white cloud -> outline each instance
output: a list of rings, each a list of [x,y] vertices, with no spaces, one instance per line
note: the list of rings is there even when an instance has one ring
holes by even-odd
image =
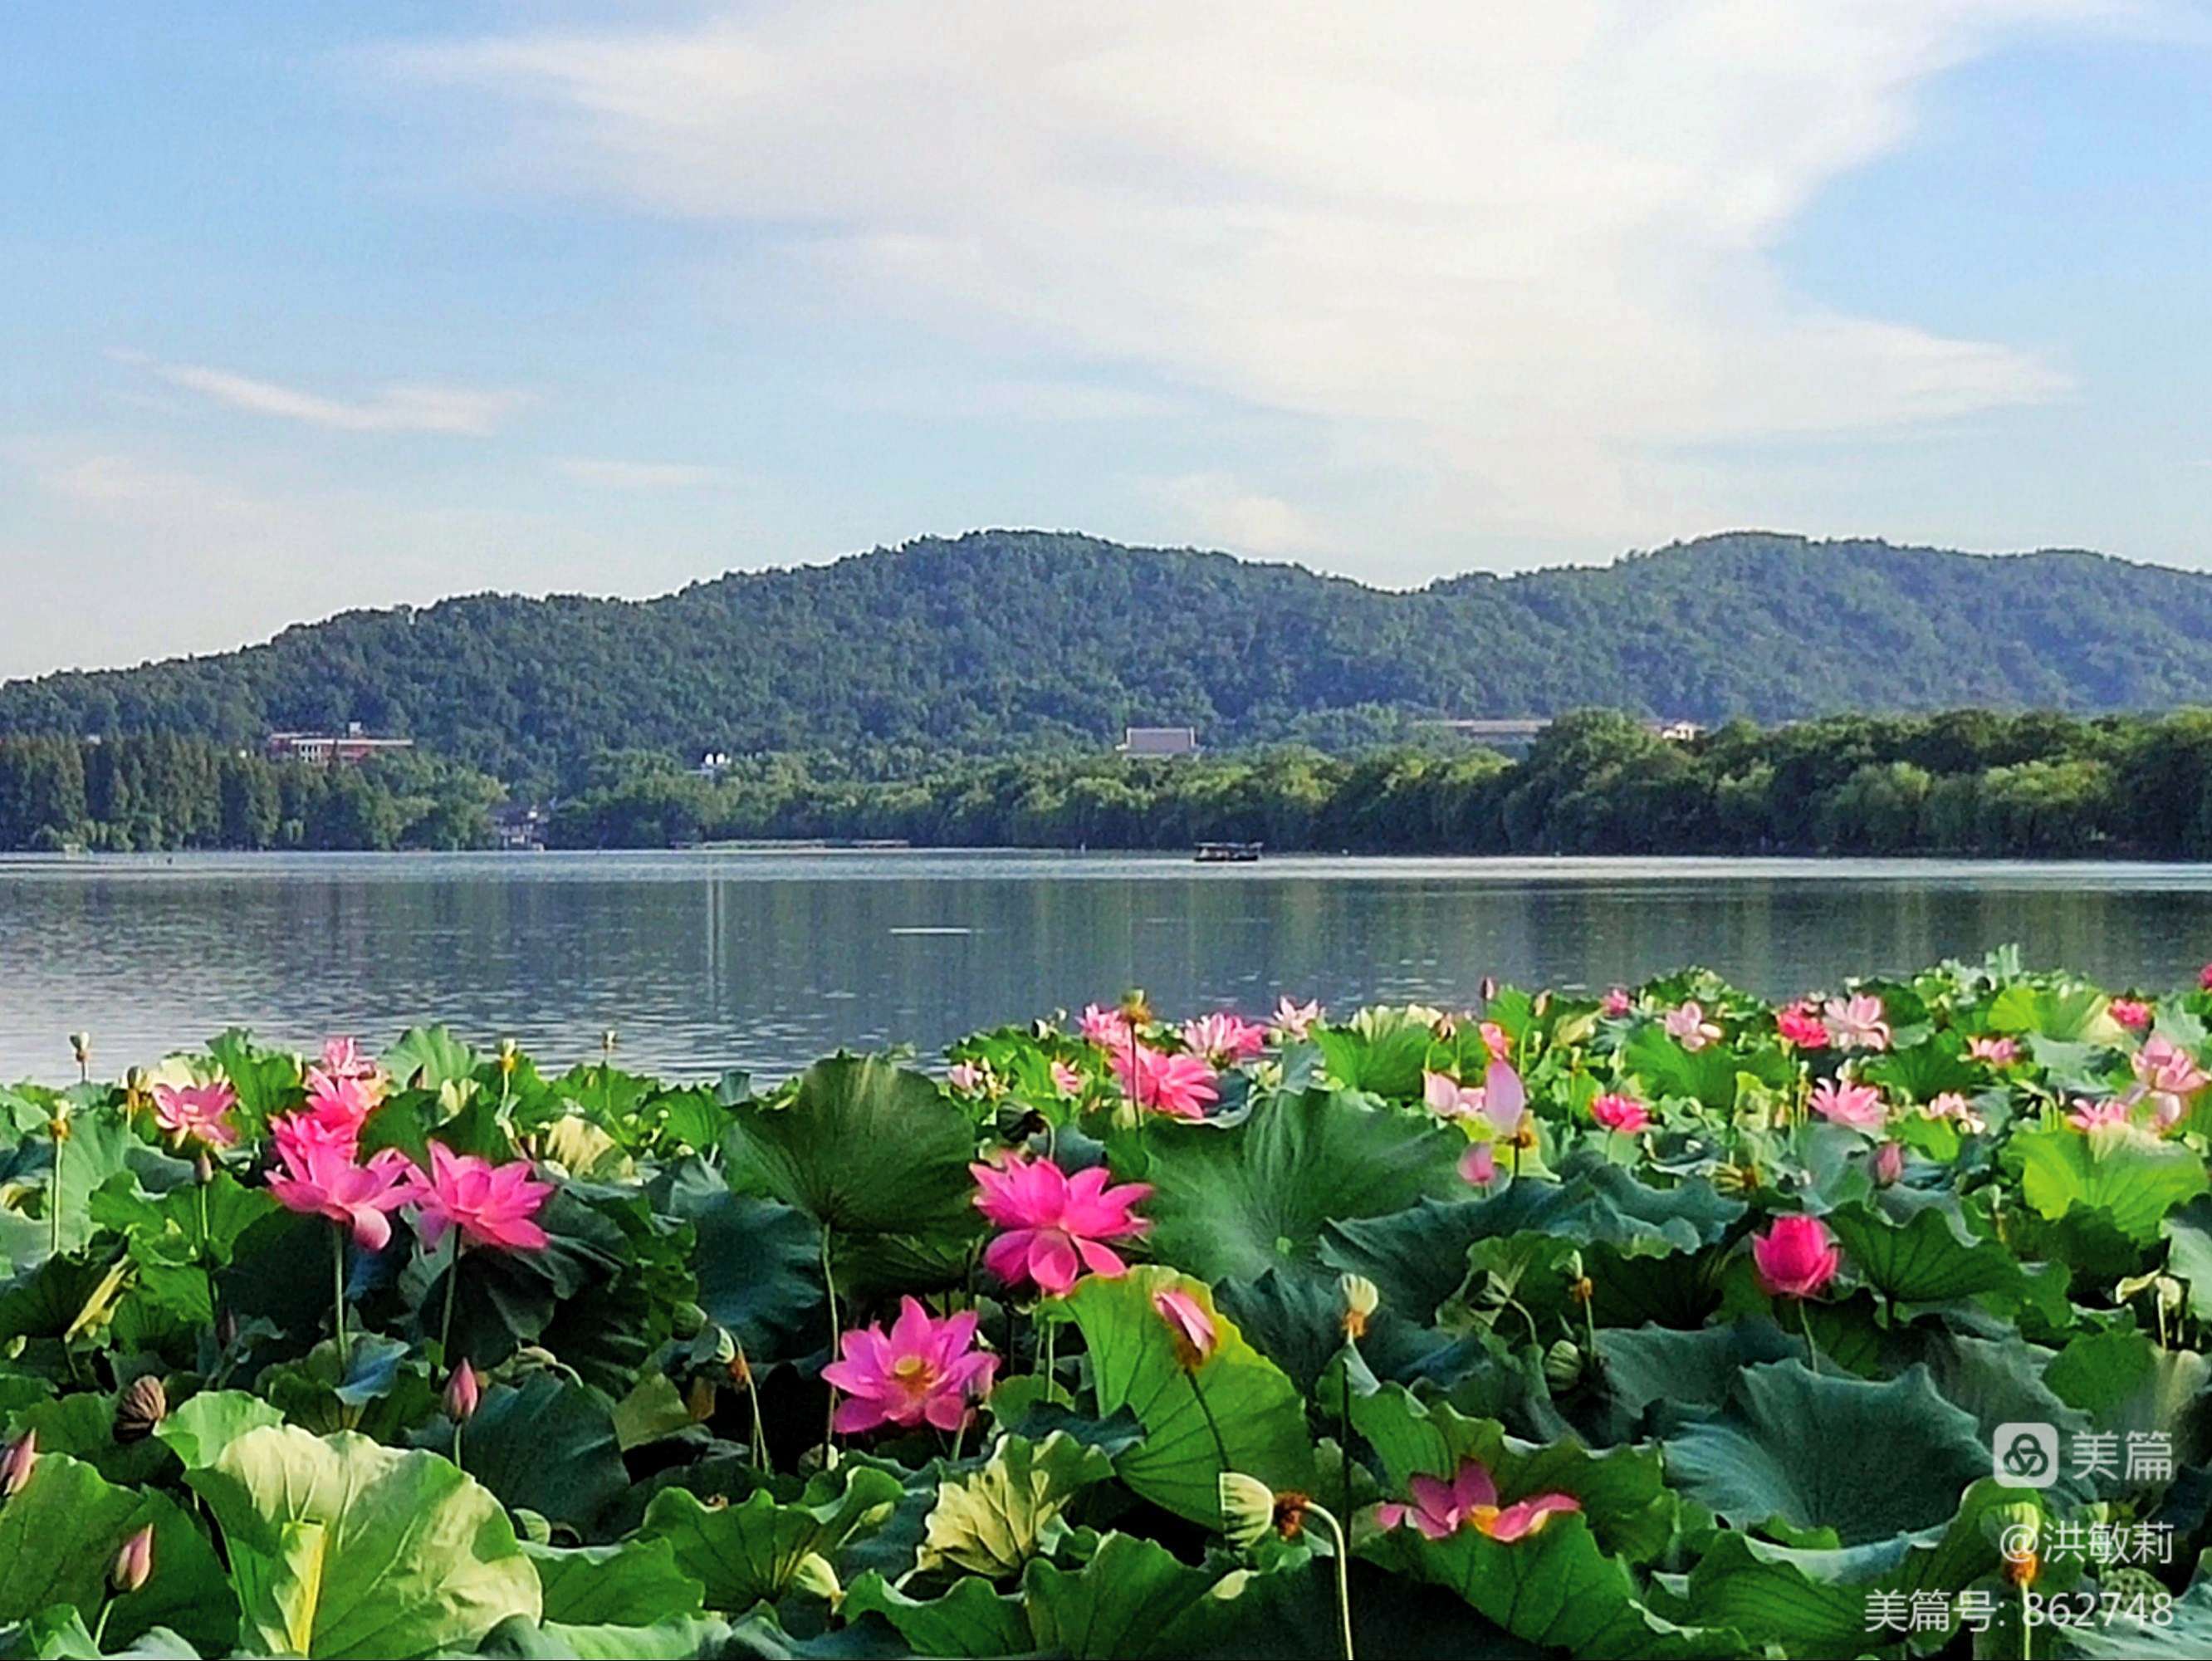
[[[387,383],[363,399],[340,399],[211,367],[165,362],[133,352],[115,352],[116,360],[137,365],[163,381],[237,410],[345,431],[417,433],[483,436],[495,433],[501,421],[526,400],[512,392],[421,383]]]
[[[571,456],[556,460],[556,469],[576,482],[598,488],[626,490],[657,490],[692,489],[726,483],[728,476],[723,469],[696,465]]]
[[[1325,546],[1324,535],[1310,516],[1281,498],[1247,488],[1233,478],[1218,472],[1187,475],[1158,482],[1155,492],[1189,526],[1191,538],[1240,553],[1272,557],[1311,553]]]
[[[1739,481],[1680,459],[1695,447],[1787,435],[1879,431],[2052,398],[2068,385],[2063,367],[2017,347],[1836,312],[1788,290],[1771,257],[1777,240],[1825,185],[1904,142],[1923,83],[2028,28],[2129,24],[2140,9],[2116,0],[1547,0],[1473,7],[1455,0],[1377,0],[1367,5],[1158,0],[1088,9],[977,0],[950,16],[939,6],[814,0],[744,7],[685,27],[528,31],[388,54],[406,76],[506,100],[508,164],[534,187],[600,193],[639,210],[740,224],[853,302],[1036,358],[1131,363],[1156,380],[1313,420],[1351,465],[1397,469],[1406,498],[1493,532],[1615,538],[1703,517],[1725,520]],[[1301,511],[1282,502],[1245,518],[1263,537],[1294,538]],[[1278,493],[1322,489],[1287,465]]]

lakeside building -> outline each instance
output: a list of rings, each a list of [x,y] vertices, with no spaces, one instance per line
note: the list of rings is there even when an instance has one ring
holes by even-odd
[[[1117,747],[1120,753],[1132,757],[1168,757],[1194,755],[1200,750],[1194,727],[1126,727],[1124,739]]]
[[[1419,727],[1447,732],[1499,750],[1524,750],[1552,724],[1547,718],[1481,718],[1423,720],[1415,723]],[[1698,723],[1686,720],[1645,721],[1646,727],[1665,742],[1688,743],[1701,736],[1705,730]]]
[[[380,756],[413,749],[413,739],[367,735],[361,722],[349,722],[344,734],[288,731],[270,733],[265,751],[270,761],[294,761],[318,766],[357,765]]]

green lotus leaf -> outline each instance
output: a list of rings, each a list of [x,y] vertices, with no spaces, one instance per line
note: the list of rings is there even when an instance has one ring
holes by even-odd
[[[486,1387],[461,1437],[461,1463],[468,1473],[511,1509],[527,1509],[588,1537],[602,1512],[629,1487],[611,1405],[598,1391],[544,1371],[528,1374],[519,1384],[495,1384]],[[452,1422],[441,1418],[419,1435],[416,1443],[451,1457],[454,1440]]]
[[[25,1619],[44,1611],[71,1606],[88,1620],[95,1620],[109,1597],[108,1575],[120,1546],[143,1526],[154,1528],[153,1560],[156,1571],[139,1590],[114,1597],[106,1634],[118,1645],[158,1628],[168,1628],[210,1653],[226,1652],[237,1634],[239,1610],[212,1546],[194,1520],[161,1493],[143,1493],[107,1482],[92,1467],[64,1454],[42,1454],[28,1483],[0,1508],[0,1621]]]
[[[1367,1092],[1395,1100],[1414,1100],[1421,1096],[1427,1059],[1437,1037],[1432,1024],[1401,1010],[1373,1009],[1361,1011],[1352,1026],[1325,1026],[1316,1031],[1311,1040],[1323,1060],[1328,1078],[1344,1089]]]
[[[2187,1286],[2191,1314],[2199,1321],[2212,1320],[2212,1196],[2200,1196],[2166,1215],[2160,1227],[2168,1242],[2167,1269]]]
[[[2212,1567],[2200,1556],[2196,1575],[2185,1592],[2161,1612],[2146,1603],[2139,1619],[2134,1607],[2123,1607],[2101,1618],[2068,1630],[2066,1641],[2070,1653],[2082,1661],[2196,1661],[2212,1652]]]
[[[2087,1135],[2061,1123],[2014,1134],[2006,1146],[2005,1160],[2020,1179],[2026,1199],[2046,1220],[2057,1221],[2078,1206],[2107,1213],[2117,1228],[2139,1246],[2155,1241],[2165,1216],[2212,1189],[2203,1159],[2181,1144],[2158,1141],[2139,1132],[2100,1131]]]
[[[264,1049],[245,1029],[232,1028],[208,1042],[207,1051],[236,1092],[239,1106],[251,1121],[258,1123],[297,1104],[301,1081],[300,1057],[289,1053]]]
[[[947,1566],[997,1580],[1014,1573],[1040,1553],[1048,1553],[1066,1528],[1062,1516],[1072,1500],[1085,1488],[1114,1475],[1113,1461],[1103,1452],[1059,1433],[1036,1445],[1021,1437],[1002,1437],[981,1469],[942,1482],[927,1520],[918,1565],[923,1571]]]
[[[35,1403],[17,1415],[12,1433],[35,1429],[42,1452],[70,1455],[94,1467],[106,1481],[126,1486],[149,1483],[164,1475],[174,1475],[176,1468],[171,1454],[161,1443],[149,1440],[118,1442],[113,1433],[116,1396],[102,1392],[79,1391]]]
[[[225,1390],[200,1392],[171,1409],[154,1431],[154,1439],[167,1445],[190,1470],[210,1464],[232,1441],[251,1430],[283,1423],[283,1415],[280,1409],[258,1396],[244,1391]]]
[[[1990,1471],[1990,1451],[1971,1415],[1942,1398],[1925,1368],[1915,1366],[1896,1380],[1877,1383],[1811,1371],[1796,1360],[1752,1366],[1741,1373],[1728,1405],[1717,1414],[1691,1422],[1663,1439],[1668,1470],[1680,1491],[1739,1528],[1779,1518],[1798,1528],[1830,1528],[1844,1547],[1862,1545],[1931,1526],[1952,1517],[1967,1485]]]
[[[821,1330],[816,1313],[823,1306],[822,1226],[812,1215],[791,1204],[732,1191],[726,1183],[700,1159],[688,1159],[664,1181],[661,1202],[670,1214],[689,1220],[695,1229],[698,1302],[709,1317],[732,1333],[753,1362],[792,1358],[819,1347]]]
[[[1163,1267],[1145,1265],[1118,1277],[1088,1276],[1063,1301],[1064,1311],[1080,1326],[1091,1365],[1093,1386],[1101,1418],[1127,1408],[1145,1427],[1144,1440],[1115,1458],[1115,1471],[1132,1490],[1182,1516],[1212,1526],[1220,1519],[1217,1481],[1225,1469],[1254,1475],[1279,1489],[1311,1491],[1314,1469],[1303,1397],[1289,1378],[1248,1342],[1203,1283]],[[1193,1372],[1182,1366],[1168,1324],[1153,1304],[1155,1293],[1177,1290],[1191,1297],[1213,1322],[1218,1339],[1215,1349]]]
[[[409,1027],[394,1044],[382,1053],[379,1061],[397,1084],[404,1088],[436,1092],[447,1085],[472,1080],[478,1062],[476,1051],[458,1039],[443,1025]]]
[[[538,1578],[502,1509],[489,1492],[434,1453],[390,1450],[349,1431],[324,1439],[290,1426],[252,1429],[230,1441],[210,1463],[187,1475],[222,1529],[245,1610],[246,1628],[265,1652],[364,1658],[402,1657],[470,1644],[510,1615],[537,1619],[542,1605]]]
[[[1984,1080],[1978,1065],[1965,1060],[1966,1040],[1960,1033],[1945,1030],[1909,1048],[1882,1052],[1860,1063],[1857,1074],[1863,1081],[1879,1086],[1893,1097],[1923,1104],[1948,1091],[1972,1095]],[[1940,1122],[1917,1120],[1917,1123],[1928,1124]]]
[[[1601,1329],[1596,1342],[1607,1382],[1617,1403],[1633,1422],[1655,1405],[1665,1404],[1675,1409],[1717,1409],[1725,1404],[1741,1371],[1748,1366],[1805,1356],[1804,1341],[1767,1318],[1753,1317],[1687,1332],[1650,1324],[1638,1329]]]
[[[2129,1435],[2164,1435],[2169,1437],[2174,1469],[2201,1463],[2212,1451],[2212,1426],[2206,1425],[2199,1408],[2212,1381],[2212,1360],[2198,1350],[2165,1350],[2140,1331],[2118,1329],[2076,1336],[2049,1365],[2044,1382],[2059,1399],[2087,1414],[2099,1431]],[[2151,1487],[2163,1487],[2163,1478],[2149,1479]]]
[[[1939,1206],[1920,1209],[1905,1222],[1894,1222],[1864,1204],[1854,1203],[1829,1213],[1824,1220],[1843,1248],[1846,1262],[1860,1279],[1899,1304],[1933,1304],[1971,1298],[1990,1298],[1998,1308],[2017,1304],[2023,1273],[2013,1252],[1999,1240],[1971,1238]]]
[[[1622,1061],[1644,1084],[1650,1097],[1693,1099],[1717,1113],[1733,1110],[1741,1087],[1741,1074],[1769,1089],[1782,1087],[1791,1078],[1792,1066],[1778,1044],[1766,1043],[1746,1053],[1719,1044],[1693,1051],[1687,1050],[1655,1022],[1640,1026],[1622,1050]]]
[[[2002,989],[1991,1001],[1984,1019],[1995,1032],[2033,1035],[2057,1042],[2109,1047],[2124,1042],[2127,1031],[2109,1013],[2109,998],[2092,987],[2047,988],[2016,983]]]
[[[541,1589],[544,1621],[567,1625],[648,1628],[667,1616],[696,1615],[703,1607],[704,1586],[679,1567],[672,1544],[665,1539],[645,1538],[609,1546],[567,1548],[523,1542],[522,1550],[535,1566]]]
[[[863,1286],[896,1280],[901,1267],[944,1273],[964,1266],[967,1244],[981,1232],[968,1165],[975,1155],[973,1123],[927,1075],[879,1058],[840,1056],[810,1067],[787,1104],[741,1104],[720,1145],[731,1188],[795,1207],[832,1233],[832,1261],[840,1277]]]
[[[189,1263],[205,1260],[220,1268],[231,1264],[240,1239],[254,1223],[279,1209],[276,1200],[264,1189],[246,1188],[227,1171],[217,1170],[204,1186],[195,1183],[151,1196],[144,1193],[131,1173],[114,1177],[90,1196],[88,1209],[93,1220],[126,1237],[141,1262]]]
[[[1149,1248],[1154,1255],[1209,1280],[1258,1276],[1277,1264],[1316,1265],[1325,1226],[1345,1220],[1386,1216],[1426,1199],[1456,1197],[1468,1191],[1455,1166],[1468,1144],[1459,1132],[1404,1113],[1376,1107],[1348,1092],[1313,1090],[1259,1098],[1249,1117],[1234,1129],[1158,1122],[1115,1144],[1115,1169],[1152,1183],[1156,1191],[1144,1209],[1153,1223]]]
[[[690,1661],[694,1658],[741,1654],[795,1656],[807,1652],[799,1647],[741,1651],[732,1646],[732,1627],[711,1616],[676,1615],[644,1625],[537,1622],[512,1616],[494,1628],[471,1653],[483,1658],[512,1658],[514,1661]]]
[[[809,1482],[799,1502],[780,1505],[769,1492],[757,1492],[739,1504],[709,1506],[685,1489],[669,1488],[655,1495],[646,1512],[641,1536],[669,1541],[683,1572],[702,1583],[708,1609],[743,1612],[759,1602],[777,1600],[800,1583],[811,1557],[830,1561],[853,1536],[878,1525],[890,1515],[902,1492],[898,1479],[880,1469],[855,1465],[842,1472],[820,1474]]]

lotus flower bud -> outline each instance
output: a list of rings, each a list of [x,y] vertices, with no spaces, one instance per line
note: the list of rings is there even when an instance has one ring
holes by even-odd
[[[1346,1306],[1342,1324],[1347,1339],[1355,1341],[1365,1335],[1370,1320],[1379,1305],[1380,1293],[1374,1282],[1364,1276],[1348,1273],[1340,1276],[1340,1287]]]
[[[1184,1370],[1194,1372],[1213,1354],[1219,1338],[1212,1319],[1189,1293],[1172,1288],[1156,1292],[1152,1299],[1156,1311],[1168,1327],[1178,1363]]]
[[[444,1404],[447,1414],[457,1425],[466,1423],[477,1411],[480,1400],[479,1380],[470,1361],[464,1356],[448,1378],[444,1392]]]
[[[137,1378],[118,1396],[112,1419],[112,1436],[118,1444],[128,1444],[146,1439],[166,1416],[168,1404],[161,1379],[149,1374]]]
[[[1905,1149],[1900,1142],[1891,1141],[1883,1143],[1876,1152],[1873,1163],[1875,1178],[1877,1183],[1885,1186],[1893,1184],[1902,1177],[1905,1167]]]
[[[1498,983],[1495,976],[1485,976],[1480,983],[1480,995],[1486,1005],[1495,999],[1498,989]]]
[[[1543,1371],[1547,1384],[1555,1391],[1571,1390],[1580,1380],[1583,1369],[1583,1360],[1581,1351],[1571,1341],[1562,1338],[1553,1342],[1546,1352],[1543,1360]]]
[[[39,1458],[36,1428],[27,1430],[0,1455],[0,1501],[11,1498],[28,1484]]]
[[[513,1037],[502,1037],[499,1043],[497,1058],[498,1069],[502,1074],[510,1075],[516,1071],[520,1061],[520,1050]]]
[[[149,1524],[131,1535],[119,1548],[110,1571],[110,1585],[118,1594],[128,1594],[140,1590],[149,1580],[153,1565],[154,1529]]]
[[[1223,1472],[1218,1479],[1218,1491],[1224,1535],[1238,1549],[1249,1549],[1258,1544],[1273,1529],[1276,1496],[1268,1485],[1256,1478],[1239,1472]]]

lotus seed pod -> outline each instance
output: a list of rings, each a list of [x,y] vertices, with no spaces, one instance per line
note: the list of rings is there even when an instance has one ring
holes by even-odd
[[[1240,1472],[1224,1472],[1218,1477],[1218,1490],[1224,1536],[1239,1549],[1249,1549],[1258,1544],[1274,1528],[1275,1494],[1267,1483]]]
[[[137,1378],[119,1394],[112,1418],[112,1436],[118,1444],[129,1444],[146,1439],[167,1415],[167,1405],[165,1386],[160,1378],[149,1374]]]
[[[1563,1338],[1553,1342],[1545,1353],[1543,1368],[1546,1381],[1554,1391],[1571,1390],[1580,1380],[1583,1369],[1583,1358],[1581,1351],[1572,1342]]]

